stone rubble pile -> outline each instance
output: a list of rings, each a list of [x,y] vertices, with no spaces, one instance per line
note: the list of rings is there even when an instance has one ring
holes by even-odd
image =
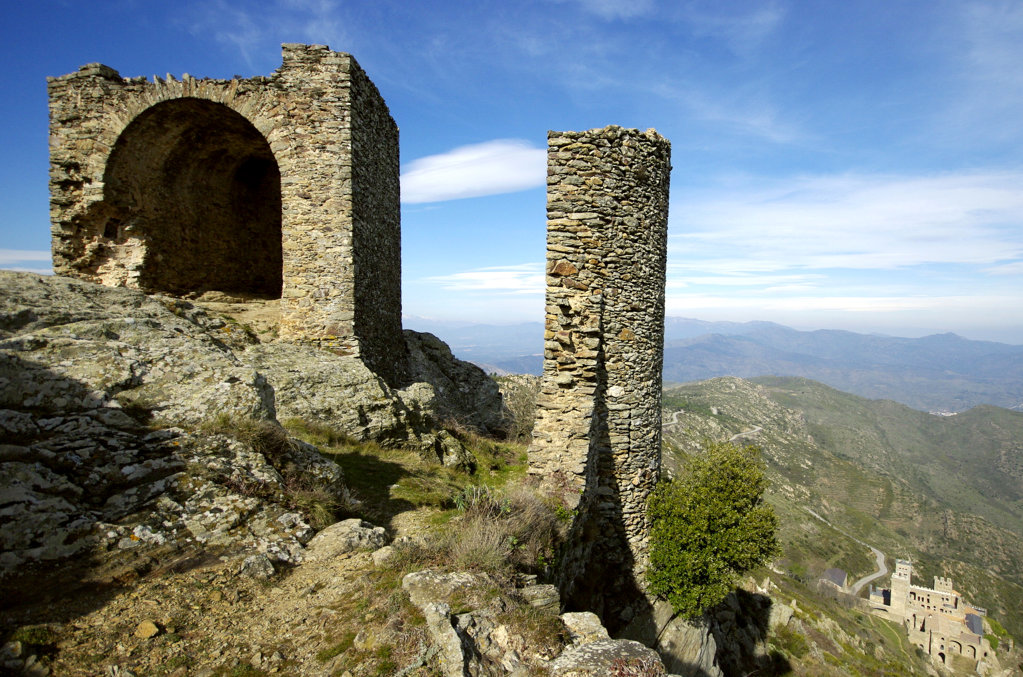
[[[570,612],[557,616],[570,642],[558,652],[553,646],[539,646],[507,619],[507,611],[513,603],[501,595],[492,593],[495,583],[483,575],[464,572],[445,573],[428,569],[406,575],[401,583],[411,600],[424,614],[430,634],[436,646],[436,654],[445,677],[490,677],[531,674],[539,669],[554,677],[604,677],[625,666],[646,671],[622,674],[666,675],[663,663],[655,651],[633,640],[611,639],[597,616],[588,612]],[[557,596],[553,586],[533,585],[516,592],[521,597],[537,608],[546,606],[549,595]],[[546,610],[554,618],[561,603],[554,603],[555,610]],[[470,610],[458,612],[453,610],[454,604]],[[533,588],[544,588],[539,595]]]

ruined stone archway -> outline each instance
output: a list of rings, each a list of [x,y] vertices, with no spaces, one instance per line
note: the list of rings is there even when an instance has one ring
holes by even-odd
[[[148,291],[199,292],[211,290],[280,297],[282,274],[281,198],[279,167],[265,138],[248,120],[223,104],[195,98],[181,98],[158,103],[137,116],[120,135],[110,155],[104,174],[104,209],[94,210],[96,234],[104,239],[110,259],[134,258],[138,286]],[[97,262],[97,275],[103,279],[103,259]]]
[[[407,353],[401,326],[401,288],[398,130],[379,91],[351,55],[320,45],[282,45],[282,66],[269,75],[227,80],[182,76],[122,78],[115,69],[96,63],[84,65],[76,72],[48,79],[50,119],[50,207],[54,273],[110,285],[181,294],[214,290],[280,297],[279,337],[313,343],[339,353],[357,356],[392,385],[402,381]]]

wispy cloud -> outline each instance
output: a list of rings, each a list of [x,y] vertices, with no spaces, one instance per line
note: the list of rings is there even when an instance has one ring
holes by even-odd
[[[761,93],[738,90],[723,92],[715,87],[687,82],[673,82],[667,78],[651,83],[651,91],[664,99],[675,102],[680,106],[688,119],[702,120],[717,125],[722,130],[755,137],[777,144],[787,144],[803,140],[806,135],[780,113],[769,97]]]
[[[335,0],[276,0],[257,5],[233,0],[213,0],[195,5],[184,18],[193,35],[210,35],[216,41],[231,49],[236,49],[251,68],[256,66],[255,54],[282,41],[331,44],[337,48],[351,49],[351,37],[343,25],[339,3]]]
[[[754,5],[751,10],[738,13],[725,12],[718,9],[716,4],[709,10],[690,3],[682,11],[686,21],[695,35],[715,38],[721,40],[734,52],[746,55],[757,47],[780,27],[786,15],[785,7],[776,2],[767,2]]]
[[[673,219],[671,249],[691,270],[717,273],[768,272],[798,269],[896,269],[929,264],[958,264],[991,265],[1023,258],[1023,197],[1021,173],[966,173],[924,177],[851,175],[771,181],[766,185],[731,186],[717,194],[681,196]]]
[[[477,291],[492,294],[544,294],[546,281],[542,263],[528,263],[508,266],[489,267],[447,275],[425,278],[429,282],[438,284],[448,291]]]
[[[406,165],[401,176],[401,199],[403,203],[433,202],[515,192],[544,185],[546,178],[546,150],[532,147],[528,142],[511,139],[501,139],[459,147],[447,152],[414,160]]]
[[[652,12],[656,6],[654,0],[571,0],[585,11],[607,20],[626,19],[646,15]],[[567,0],[555,0],[562,3]]]
[[[1004,152],[1007,144],[1019,145],[1023,140],[1018,121],[1023,112],[1023,71],[1018,67],[1023,60],[1023,3],[1003,0],[979,0],[969,3],[954,4],[937,39],[943,47],[933,60],[943,65],[939,73],[943,101],[935,113],[935,128],[927,128],[927,142],[974,151],[996,149]]]
[[[51,252],[39,250],[26,250],[0,249],[0,268],[24,272],[32,272],[42,274],[52,274],[51,257]],[[39,265],[44,263],[47,265]]]

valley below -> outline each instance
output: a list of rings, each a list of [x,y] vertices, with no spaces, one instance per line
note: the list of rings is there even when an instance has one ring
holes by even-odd
[[[1015,636],[1023,634],[1023,432],[1023,414],[985,405],[955,416],[933,416],[890,401],[868,400],[801,378],[764,378],[749,380],[727,377],[667,388],[664,397],[665,467],[678,473],[690,454],[699,453],[705,441],[732,441],[760,446],[771,482],[768,499],[778,513],[783,554],[776,564],[788,575],[805,582],[816,581],[828,568],[843,568],[851,581],[876,574],[882,551],[889,570],[897,559],[913,560],[915,572],[927,582],[932,575],[951,577],[966,599],[985,608]],[[875,583],[886,584],[883,575]]]

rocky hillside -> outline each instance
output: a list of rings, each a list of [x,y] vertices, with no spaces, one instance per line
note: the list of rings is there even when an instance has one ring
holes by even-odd
[[[682,466],[687,454],[698,453],[704,438],[760,445],[773,484],[769,498],[780,516],[783,557],[777,564],[792,580],[813,583],[827,567],[841,567],[852,581],[875,571],[875,560],[863,542],[883,550],[891,568],[896,557],[911,558],[924,578],[934,575],[952,576],[967,598],[985,607],[1017,637],[1023,630],[1023,578],[1023,534],[1018,530],[1019,504],[1011,495],[1015,475],[1003,469],[1014,467],[1023,414],[987,407],[953,417],[931,416],[891,402],[865,400],[804,379],[765,379],[758,383],[735,378],[719,378],[668,389],[665,394],[665,439],[673,450],[665,459]],[[938,480],[956,468],[954,485]],[[985,494],[985,500],[963,500]]]
[[[424,675],[666,675],[661,656],[637,641],[610,638],[597,617],[584,612],[561,614],[561,600],[548,578],[572,513],[537,494],[525,477],[524,446],[496,439],[521,436],[494,382],[476,367],[454,359],[445,345],[431,335],[405,332],[411,374],[401,387],[393,389],[351,357],[275,340],[272,301],[215,297],[188,300],[49,277],[0,272],[0,628],[0,673],[36,675]],[[722,675],[710,627],[674,623],[670,614],[654,621],[648,643],[670,639],[669,669],[684,675]],[[744,644],[766,656],[766,644],[754,636]],[[723,629],[745,627],[734,613]]]

